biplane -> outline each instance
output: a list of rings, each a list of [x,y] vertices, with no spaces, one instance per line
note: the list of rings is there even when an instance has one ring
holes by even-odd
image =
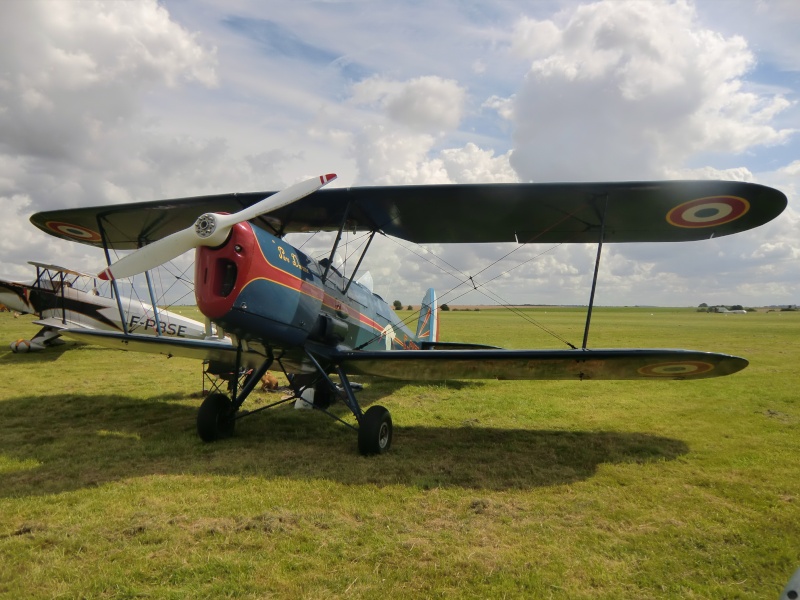
[[[148,278],[148,288],[151,304],[115,293],[114,289],[96,276],[54,265],[29,261],[36,269],[36,279],[29,284],[0,280],[0,302],[12,310],[25,314],[35,314],[38,318],[34,323],[42,328],[29,340],[22,339],[11,342],[10,346],[13,352],[26,352],[37,351],[63,343],[62,334],[85,329],[111,332],[119,334],[135,334],[187,339],[209,339],[215,342],[232,343],[213,327],[166,310],[157,308],[152,283]]]
[[[339,397],[355,417],[356,425],[340,420],[358,432],[358,449],[364,455],[381,454],[391,447],[394,426],[388,409],[378,405],[361,409],[350,376],[370,376],[421,381],[460,379],[553,379],[581,381],[598,379],[689,380],[729,375],[748,366],[744,358],[705,351],[631,348],[589,349],[587,342],[602,249],[605,243],[688,241],[714,238],[757,227],[777,217],[787,205],[786,197],[777,190],[751,183],[714,181],[591,183],[438,185],[320,189],[336,177],[325,174],[277,192],[240,193],[44,212],[31,216],[32,223],[51,235],[104,248],[109,266],[99,275],[112,282],[153,268],[189,250],[195,249],[194,287],[198,310],[232,337],[233,345],[199,343],[191,340],[83,330],[74,336],[98,344],[205,359],[243,376],[228,391],[207,395],[197,413],[197,431],[206,442],[232,435],[235,421],[250,413],[239,409],[262,375],[276,364],[290,380],[295,395],[279,402],[301,399],[337,418],[327,407]],[[382,298],[372,291],[368,278],[355,279],[372,240],[378,234],[418,243],[594,243],[597,249],[582,346],[558,350],[512,350],[478,344],[439,342],[436,297],[431,291],[425,298],[415,333],[411,331]],[[337,232],[328,257],[318,261],[287,242],[286,234],[313,231]],[[344,231],[360,231],[369,236],[353,272],[344,277],[333,262]],[[112,264],[108,250],[136,250]]]

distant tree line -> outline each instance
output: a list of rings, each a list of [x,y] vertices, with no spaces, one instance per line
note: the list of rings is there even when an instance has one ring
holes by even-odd
[[[393,306],[394,310],[398,310],[398,311],[403,309],[403,303],[399,300],[393,300]],[[446,304],[442,304],[440,308],[443,311],[451,311],[450,307]],[[406,310],[412,311],[414,309],[412,305],[407,305]],[[477,308],[473,310],[481,310]],[[469,310],[467,309],[461,309],[464,310]],[[458,308],[454,310],[459,310]]]
[[[751,307],[745,307],[741,305],[716,305],[710,306],[706,303],[702,303],[697,307],[697,312],[724,312],[718,309],[724,309],[728,311],[744,310],[748,312],[755,312],[756,309]]]

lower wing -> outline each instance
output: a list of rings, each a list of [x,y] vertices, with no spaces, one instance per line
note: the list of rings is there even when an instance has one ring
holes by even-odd
[[[476,349],[472,350],[424,350],[373,352],[342,352],[331,358],[349,373],[405,380],[487,379],[514,380],[561,380],[700,379],[729,375],[744,369],[749,362],[742,358],[724,354],[672,349],[602,349],[580,350],[524,350]]]
[[[216,362],[221,364],[236,365],[237,348],[231,344],[230,340],[194,339],[119,333],[103,331],[79,329],[66,329],[59,332],[63,335],[88,344],[95,344],[117,349],[159,354],[169,357],[175,356]],[[241,365],[254,369],[263,363],[265,356],[250,349],[242,350]]]
[[[473,349],[445,349],[367,352],[361,351],[323,352],[321,358],[341,366],[347,373],[403,380],[428,381],[458,379],[561,380],[700,379],[730,375],[743,369],[749,364],[746,359],[725,354],[669,349],[518,350],[509,350],[480,347]],[[78,329],[66,329],[59,333],[80,341],[119,349],[206,360],[235,366],[237,350],[228,340],[209,340],[181,339]],[[241,366],[255,368],[264,361],[265,355],[252,349],[243,349]]]

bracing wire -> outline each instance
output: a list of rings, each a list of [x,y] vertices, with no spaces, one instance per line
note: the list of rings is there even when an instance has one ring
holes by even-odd
[[[563,244],[559,243],[525,261],[521,262],[492,278],[479,284],[475,284],[475,278],[503,260],[520,248],[517,248],[496,260],[473,276],[468,275],[428,249],[426,251],[458,273],[464,278],[456,285],[441,295],[440,301],[447,299],[449,295],[467,283],[472,283],[472,287],[464,292],[450,299],[449,302],[453,302],[471,292],[476,291],[506,309],[555,338],[574,349],[574,345],[556,332],[547,327],[526,313],[505,300],[500,295],[493,291],[483,289],[486,285],[512,271],[554,250]],[[394,238],[390,238],[394,242],[406,250],[428,262],[445,273],[458,280],[459,278],[451,272],[432,261],[425,256],[404,245]]]
[[[575,345],[510,304],[506,302],[495,293],[496,298],[492,298],[488,294],[480,289],[490,282],[560,246],[563,242],[557,244],[544,252],[518,264],[495,277],[479,285],[475,284],[475,278],[519,250],[526,244],[533,243],[541,236],[572,217],[586,206],[582,205],[571,212],[564,214],[560,219],[538,232],[530,238],[521,242],[518,246],[490,264],[475,275],[470,276],[462,272],[437,255],[433,255],[466,278],[442,296],[445,297],[466,283],[471,281],[473,288],[453,299],[457,299],[475,290],[494,301],[500,300],[503,307],[520,316],[524,319],[573,349],[577,349]],[[449,272],[441,266],[431,261],[426,257],[401,244],[391,236],[390,239],[408,251],[425,260],[445,273],[457,279],[458,277]],[[408,324],[414,319],[413,313],[403,324]],[[370,340],[358,348],[363,348],[374,340]],[[429,253],[433,254],[430,250],[426,249]],[[373,339],[378,339],[378,335]]]

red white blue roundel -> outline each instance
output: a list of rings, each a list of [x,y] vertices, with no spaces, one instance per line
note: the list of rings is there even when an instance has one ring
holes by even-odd
[[[44,226],[58,234],[67,236],[82,242],[100,242],[102,238],[99,233],[84,227],[58,221],[47,221]]]
[[[637,372],[644,376],[657,377],[675,377],[694,376],[706,373],[714,369],[714,364],[698,361],[676,361],[674,362],[665,362],[648,365],[639,368]]]
[[[666,217],[667,221],[674,226],[686,228],[700,228],[717,226],[734,221],[748,212],[750,208],[750,204],[746,199],[733,196],[714,196],[688,201],[673,208]]]

